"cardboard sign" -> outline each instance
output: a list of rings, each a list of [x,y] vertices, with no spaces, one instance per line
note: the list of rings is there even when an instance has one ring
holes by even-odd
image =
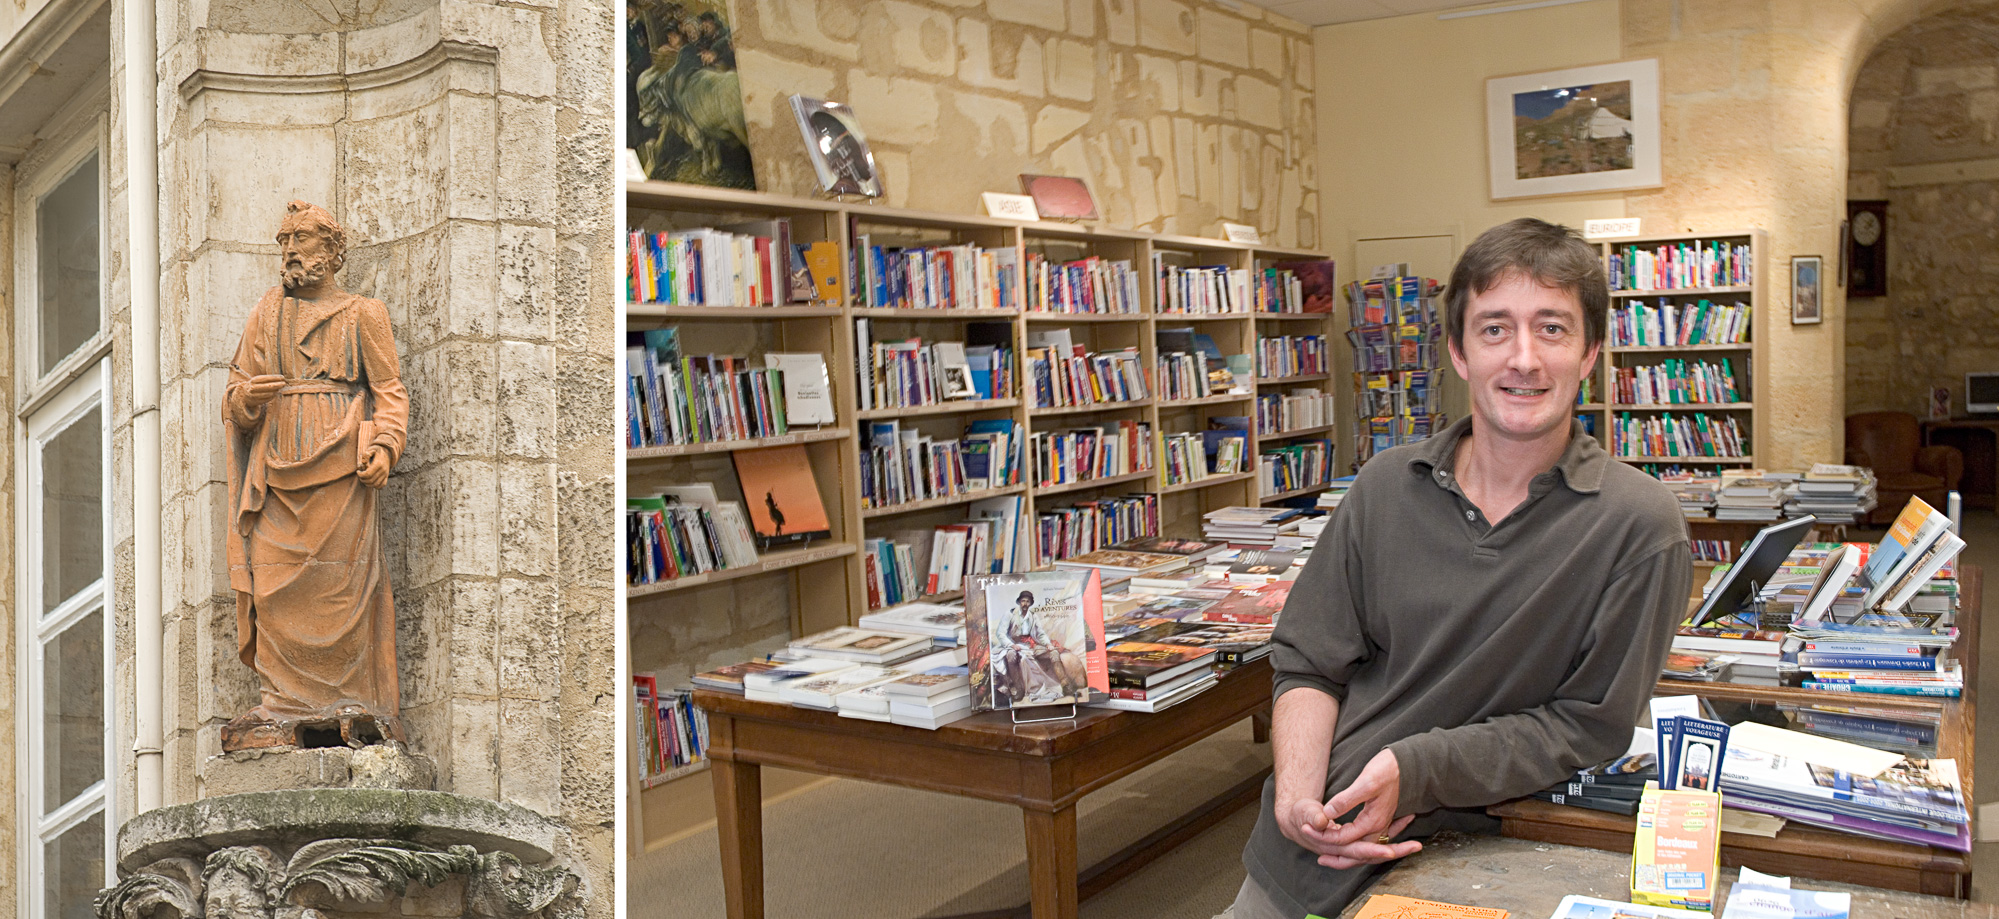
[[[989,216],[1000,218],[1027,221],[1039,221],[1039,216],[1033,199],[1030,195],[990,192],[986,192],[981,194],[983,202]]]
[[[1222,226],[1227,240],[1236,243],[1257,245],[1262,243],[1259,229],[1252,226],[1223,222]]]
[[[1591,239],[1634,237],[1640,235],[1640,217],[1591,220],[1585,221],[1584,236]]]

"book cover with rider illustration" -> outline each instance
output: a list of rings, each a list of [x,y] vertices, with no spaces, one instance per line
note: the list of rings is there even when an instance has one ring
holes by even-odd
[[[966,592],[967,653],[974,708],[983,711],[1036,706],[1077,704],[1108,697],[1109,678],[1104,646],[1100,573],[1090,568],[969,577]]]

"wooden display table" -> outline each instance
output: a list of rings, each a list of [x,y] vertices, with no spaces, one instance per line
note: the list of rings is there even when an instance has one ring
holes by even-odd
[[[703,690],[693,699],[708,714],[713,780],[728,916],[732,919],[759,919],[764,915],[760,775],[763,765],[949,793],[1018,805],[1023,812],[1033,919],[1074,919],[1079,903],[1260,797],[1266,770],[1207,801],[1187,816],[1078,874],[1076,804],[1083,796],[1247,717],[1257,717],[1256,740],[1266,740],[1273,671],[1265,659],[1230,672],[1210,689],[1157,715],[1082,708],[1074,721],[1014,726],[1005,713],[986,713],[931,731],[863,720]]]
[[[1440,834],[1417,854],[1401,861],[1344,911],[1339,919],[1351,919],[1371,894],[1390,894],[1471,906],[1506,909],[1514,919],[1545,919],[1553,915],[1564,897],[1573,894],[1620,902],[1629,900],[1629,854],[1492,837]],[[1995,919],[1999,914],[1991,904],[1866,887],[1797,875],[1792,886],[1797,889],[1851,893],[1850,915],[1856,919]],[[1720,916],[1737,872],[1722,870],[1714,914]]]
[[[1885,841],[1791,822],[1773,838],[1722,833],[1722,863],[1728,866],[1746,866],[1769,873],[1849,880],[1877,887],[1962,898],[1970,897],[1971,854],[1933,847]],[[1718,704],[1773,706],[1780,704],[1847,704],[1939,711],[1938,756],[1957,760],[1966,808],[1973,806],[1977,655],[1983,571],[1967,564],[1960,572],[1961,607],[1956,620],[1961,634],[1952,651],[1963,664],[1965,681],[1962,698],[1953,700],[1879,694],[1845,693],[1724,682],[1704,683],[1660,680],[1655,695],[1698,695]],[[1487,809],[1500,819],[1506,836],[1629,853],[1633,844],[1636,818],[1522,798]]]

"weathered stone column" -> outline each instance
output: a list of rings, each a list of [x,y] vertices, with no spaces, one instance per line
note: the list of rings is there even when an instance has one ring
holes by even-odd
[[[162,104],[163,410],[168,803],[183,804],[276,781],[277,769],[220,756],[219,726],[256,701],[256,677],[235,658],[234,604],[223,559],[224,463],[218,408],[236,335],[278,266],[270,219],[291,198],[324,203],[348,229],[344,287],[387,304],[411,401],[410,444],[379,499],[397,614],[403,715],[410,751],[434,761],[437,791],[512,802],[563,827],[553,855],[583,876],[583,903],[609,915],[615,695],[612,691],[614,364],[611,116],[615,33],[607,0],[545,0],[504,5],[463,0],[397,0],[378,4],[178,0],[160,8]],[[319,785],[323,763],[283,781]]]

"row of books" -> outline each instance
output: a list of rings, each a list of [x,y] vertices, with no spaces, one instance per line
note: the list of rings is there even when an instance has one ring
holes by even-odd
[[[874,245],[869,234],[859,236],[855,255],[860,264],[855,276],[858,302],[872,308],[957,309],[1018,309],[1021,305],[1018,289],[1018,254],[1012,247],[982,248],[966,245],[931,247],[887,247]]]
[[[1176,374],[1185,373],[1190,377],[1200,367],[1205,367],[1207,378],[1205,395],[1249,392],[1252,384],[1253,368],[1248,354],[1225,355],[1213,337],[1190,326],[1155,328],[1156,352],[1163,357],[1185,355],[1195,369],[1175,370]],[[1190,393],[1198,390],[1190,383],[1180,387],[1179,392]],[[1172,398],[1192,398],[1192,395],[1179,395]]]
[[[1155,364],[1158,397],[1165,400],[1198,399],[1227,392],[1231,384],[1224,382],[1219,389],[1213,387],[1205,355],[1197,353],[1173,352],[1161,352]]]
[[[1696,302],[1677,305],[1662,299],[1656,307],[1637,302],[1613,308],[1610,315],[1609,343],[1615,347],[1747,343],[1750,339],[1752,307],[1739,301],[1729,306],[1702,299]]]
[[[1330,313],[1338,291],[1335,263],[1331,260],[1279,261],[1259,271],[1254,293],[1255,311],[1261,313]]]
[[[1749,455],[1749,447],[1737,419],[1697,412],[1684,416],[1668,412],[1651,418],[1637,418],[1628,413],[1620,413],[1612,428],[1612,453],[1621,457],[1739,457]]]
[[[707,720],[703,711],[692,704],[691,692],[683,690],[661,690],[655,674],[633,674],[634,728],[637,737],[634,745],[638,760],[638,778],[642,787],[651,787],[677,771],[704,761],[709,739]]]
[[[963,588],[963,578],[971,574],[1008,572],[1026,569],[1024,500],[1018,496],[1003,496],[978,501],[969,506],[965,520],[924,529],[906,530],[864,540],[863,559],[867,605],[872,611]]]
[[[1028,440],[1035,484],[1042,487],[1123,475],[1150,470],[1153,464],[1151,423],[1123,420],[1117,422],[1060,431],[1035,432]]]
[[[1272,379],[1304,375],[1328,373],[1330,366],[1326,337],[1319,335],[1296,335],[1258,337],[1255,353],[1255,372],[1260,379]]]
[[[627,446],[637,447],[698,443],[781,435],[795,426],[813,426],[830,423],[836,418],[823,354],[766,352],[760,361],[733,355],[688,356],[681,353],[677,329],[670,327],[633,333],[626,354],[627,408]]]
[[[954,400],[1009,398],[1013,392],[1013,359],[1011,349],[1004,345],[969,345],[954,340],[925,344],[919,337],[899,342],[874,342],[870,337],[870,318],[856,319],[856,352],[861,410],[932,405]]]
[[[1649,245],[1625,245],[1612,248],[1608,266],[1609,286],[1614,290],[1645,290],[1743,286],[1751,285],[1754,271],[1750,246],[1717,240],[1706,240]]]
[[[1133,494],[1080,501],[1065,507],[1036,508],[1037,566],[1046,566],[1057,561],[1136,539],[1160,535],[1160,503],[1156,494]]]
[[[975,487],[967,475],[965,456],[966,440],[936,440],[914,428],[904,429],[898,421],[871,423],[869,442],[862,448],[859,467],[861,497],[863,508],[889,507],[911,502],[955,496],[986,487],[983,483]],[[990,451],[990,441],[982,441]]]
[[[1334,470],[1332,441],[1325,439],[1305,441],[1299,441],[1278,447],[1264,449],[1258,459],[1258,495],[1263,496],[1318,487],[1328,484]]]
[[[1066,346],[1030,346],[1026,352],[1026,368],[1033,406],[1042,408],[1078,406],[1144,400],[1150,396],[1138,348],[1088,353],[1079,345]]]
[[[837,248],[829,242],[792,246],[788,221],[776,220],[719,228],[700,228],[671,232],[634,231],[628,234],[627,300],[681,306],[765,307],[835,297],[819,293],[808,265],[817,260],[829,274],[837,261]]]
[[[1256,402],[1256,430],[1263,436],[1279,435],[1283,432],[1321,427],[1332,423],[1334,396],[1330,393],[1309,389],[1296,389],[1286,395],[1271,394],[1258,396]]]
[[[1727,359],[1689,363],[1682,359],[1666,359],[1656,366],[1613,367],[1613,387],[1616,404],[1639,404],[1733,403],[1742,401],[1731,362]]]
[[[664,489],[659,495],[628,498],[626,509],[628,583],[635,586],[661,582],[712,571],[749,566],[757,562],[756,543],[741,503],[715,500],[713,486],[704,484]]]
[[[1217,429],[1198,432],[1171,433],[1162,435],[1163,484],[1170,486],[1189,483],[1213,476],[1236,474],[1244,471],[1249,439],[1247,431],[1240,429]]]
[[[1154,253],[1154,269],[1156,284],[1156,312],[1163,314],[1206,314],[1251,313],[1254,308],[1249,271],[1222,266],[1183,267],[1166,264],[1163,253]]]
[[[1129,260],[1110,260],[1093,256],[1077,261],[1057,264],[1036,253],[1029,253],[1026,268],[1027,309],[1031,311],[1071,314],[1136,314],[1140,312],[1140,281]]]
[[[1595,373],[1583,378],[1579,383],[1576,403],[1580,405],[1599,403],[1603,401]]]
[[[1363,460],[1395,446],[1420,442],[1448,425],[1448,417],[1442,414],[1379,416],[1364,418],[1361,423],[1360,439],[1357,444]]]

